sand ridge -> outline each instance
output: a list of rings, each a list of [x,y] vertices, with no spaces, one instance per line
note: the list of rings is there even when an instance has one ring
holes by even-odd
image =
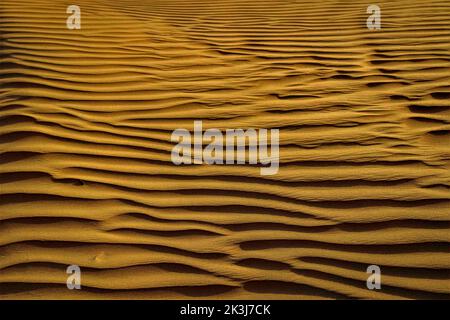
[[[66,29],[66,1],[3,0],[0,5],[0,82],[1,160],[0,239],[0,299],[130,299],[200,298],[263,299],[361,299],[450,298],[449,256],[450,228],[450,3],[446,1],[377,1],[383,12],[381,31],[366,30],[368,1],[253,1],[235,0],[205,1],[157,0],[77,1],[82,13],[81,30]],[[193,120],[202,120],[204,128],[280,128],[280,167],[277,175],[261,176],[259,166],[241,165],[174,165],[171,161],[171,132],[179,127],[193,130]],[[79,265],[83,271],[82,291],[66,289],[66,266]],[[383,290],[366,289],[366,266],[374,264],[382,268]]]

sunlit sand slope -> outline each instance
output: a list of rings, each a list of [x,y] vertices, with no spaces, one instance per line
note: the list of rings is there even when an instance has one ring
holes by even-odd
[[[450,298],[450,239],[450,1],[377,1],[382,13],[381,30],[369,31],[366,26],[368,1],[166,0],[90,1],[1,0],[0,7],[1,74],[0,103],[1,108],[0,299],[78,298],[198,298],[329,299]],[[280,169],[277,175],[261,176],[258,165],[174,165],[170,159],[172,130],[179,128],[193,129],[193,120],[203,120],[203,128],[280,128]],[[82,271],[82,290],[66,289],[66,267],[79,264]],[[74,3],[81,7],[81,30],[66,29],[66,7]],[[367,266],[378,265],[382,271],[382,290],[367,290]]]

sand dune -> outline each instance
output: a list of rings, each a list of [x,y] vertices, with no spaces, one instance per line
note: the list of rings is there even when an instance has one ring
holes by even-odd
[[[165,298],[298,299],[412,299],[450,298],[450,26],[450,1],[376,1],[382,9],[382,30],[370,31],[366,26],[368,1],[183,0],[76,0],[81,9],[81,30],[67,30],[67,1],[3,0],[0,4],[1,63],[0,114],[1,120],[0,299],[161,299]],[[258,165],[174,165],[171,161],[171,132],[178,128],[193,129],[193,120],[203,120],[203,128],[280,128],[280,167],[277,175],[261,176]],[[366,267],[378,264],[382,270],[382,290],[366,289]],[[82,270],[82,290],[66,289],[67,265],[79,265]]]

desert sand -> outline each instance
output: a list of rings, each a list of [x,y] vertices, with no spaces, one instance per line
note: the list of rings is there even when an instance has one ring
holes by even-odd
[[[382,11],[381,30],[368,30],[366,25],[368,1],[194,0],[78,0],[74,3],[60,0],[1,0],[0,7],[1,74],[0,103],[1,110],[0,299],[346,299],[415,299],[450,298],[450,146],[450,1],[376,0]],[[277,175],[261,176],[258,165],[174,165],[170,159],[172,130],[192,127],[194,120],[202,120],[204,128],[280,128],[280,167]],[[366,267],[377,264],[382,270],[382,290],[368,290]],[[82,290],[68,290],[66,267],[78,264],[82,271]],[[73,3],[81,8],[81,29],[68,30],[66,8]]]

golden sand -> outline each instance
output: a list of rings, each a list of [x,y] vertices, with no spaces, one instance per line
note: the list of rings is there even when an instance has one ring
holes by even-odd
[[[366,7],[373,1],[179,0],[77,0],[73,3],[59,0],[2,0],[0,4],[1,65],[0,112],[1,122],[0,299],[224,298],[241,299],[335,299],[450,298],[450,189],[450,1],[375,1],[382,9],[382,30],[368,31]],[[280,169],[276,175],[261,177],[259,167],[247,165],[197,165],[175,166],[171,161],[171,132],[178,128],[192,129],[193,120],[202,120],[204,128],[280,128]],[[66,289],[67,265],[80,265],[82,272],[82,290]],[[81,30],[66,29],[66,7],[72,3],[81,7]],[[368,265],[379,265],[382,271],[382,290],[367,290]]]

